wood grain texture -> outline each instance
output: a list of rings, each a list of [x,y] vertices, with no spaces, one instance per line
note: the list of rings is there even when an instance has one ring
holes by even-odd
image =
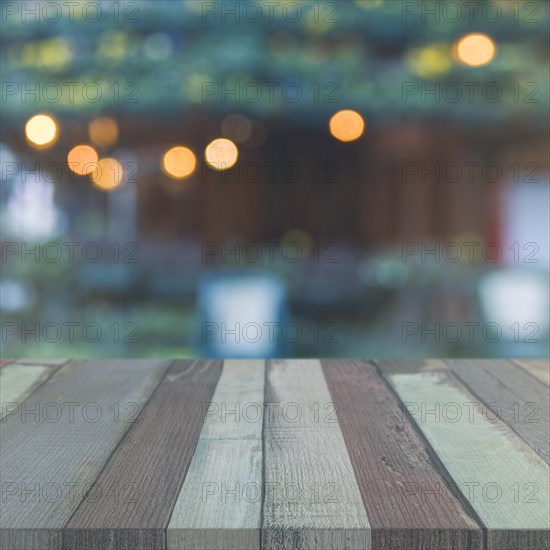
[[[547,388],[511,361],[486,359],[487,360],[446,360],[445,362],[453,372],[468,388],[478,398],[479,402],[500,418],[516,433],[523,439],[544,459],[546,463],[550,465],[550,393]]]
[[[35,390],[55,372],[55,367],[43,365],[21,365],[13,363],[0,370],[0,421],[7,415],[16,414],[20,403],[26,399]]]
[[[549,488],[550,472],[547,464],[520,438],[507,426],[498,419],[494,422],[488,421],[481,406],[475,404],[477,400],[458,379],[453,376],[445,365],[438,362],[419,366],[420,372],[410,372],[411,364],[404,364],[401,374],[397,362],[376,361],[396,392],[410,412],[411,417],[427,439],[431,447],[454,480],[456,486],[468,500],[487,529],[487,549],[492,550],[546,548],[550,543],[550,492]]]
[[[209,549],[260,549],[260,539],[262,491],[262,438],[265,368],[265,360],[225,360],[222,373],[207,413],[192,461],[172,514],[167,531],[167,546],[169,550]]]
[[[90,486],[127,430],[169,367],[171,361],[137,360],[113,360],[72,362],[62,367],[24,402],[21,414],[8,416],[0,435],[1,461],[0,481],[3,491],[0,507],[0,545],[15,550],[32,550],[36,548],[59,549],[61,541],[59,534],[83,498],[101,499],[103,488]],[[114,416],[119,409],[119,417]]]
[[[481,549],[484,545],[481,529],[465,510],[446,479],[441,475],[426,449],[424,440],[405,417],[399,400],[378,373],[373,365],[365,361],[339,360],[323,360],[322,365],[329,390],[337,408],[339,421],[372,530],[372,549],[408,550],[415,548]]]
[[[370,526],[336,414],[319,360],[281,360],[268,362],[266,393],[267,410],[264,419],[264,482],[266,487],[263,506],[262,549],[333,549],[370,548]]]
[[[196,446],[205,416],[205,404],[211,400],[221,372],[221,361],[175,361],[142,412],[112,456],[97,481],[98,487],[113,488],[106,497],[96,501],[83,501],[64,530],[63,547],[67,550],[74,548],[124,550],[142,549],[153,550],[166,547],[165,531]]]
[[[534,377],[548,386],[550,386],[550,359],[514,359],[514,362]]]

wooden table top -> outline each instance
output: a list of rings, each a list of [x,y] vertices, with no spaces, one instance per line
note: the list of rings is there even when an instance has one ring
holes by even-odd
[[[230,360],[5,360],[1,362],[0,548],[20,550],[117,549],[430,549],[550,549],[549,431],[550,369],[548,360]]]

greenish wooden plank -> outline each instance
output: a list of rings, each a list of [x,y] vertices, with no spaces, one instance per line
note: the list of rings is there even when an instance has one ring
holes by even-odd
[[[411,418],[426,438],[433,450],[456,484],[457,488],[470,503],[487,529],[488,550],[545,548],[550,542],[550,472],[547,464],[530,447],[499,419],[489,418],[476,397],[451,373],[446,365],[438,361],[411,363],[391,361],[375,361],[402,401]]]
[[[0,419],[2,419],[7,415],[16,413],[20,403],[26,399],[29,395],[52,375],[55,371],[55,367],[44,365],[22,365],[15,363],[11,363],[0,370]]]
[[[550,359],[514,359],[514,362],[534,377],[547,386],[550,386]]]
[[[191,464],[174,508],[167,530],[167,546],[169,550],[212,549],[259,549],[262,493],[262,437],[265,367],[265,360],[225,360],[222,373],[211,402],[207,407],[205,419]]]
[[[504,422],[543,458],[550,465],[550,392],[548,388],[535,379],[517,365],[508,360],[496,359],[486,359],[480,360],[461,359],[444,361],[456,375],[479,400],[481,404]]]

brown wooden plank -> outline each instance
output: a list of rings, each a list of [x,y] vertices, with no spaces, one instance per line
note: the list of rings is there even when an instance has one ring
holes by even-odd
[[[537,550],[550,547],[550,469],[541,457],[507,425],[498,418],[488,419],[486,411],[477,399],[443,361],[433,360],[416,362],[376,360],[377,365],[403,403],[411,420],[425,437],[434,453],[453,479],[456,488],[469,502],[486,530],[487,550]]]
[[[205,417],[206,405],[211,400],[220,375],[222,362],[207,360],[177,361],[154,393],[139,418],[122,442],[97,480],[98,487],[120,489],[95,502],[83,501],[65,529],[63,539],[63,547],[67,549],[82,548],[89,550],[108,548],[131,550],[136,548],[153,550],[166,547],[165,531],[192,458]]]
[[[426,442],[404,415],[401,402],[377,372],[375,367],[366,361],[340,360],[322,360],[323,370],[332,397],[372,530],[372,549],[444,548],[471,549],[483,547],[482,530],[473,518],[472,509],[465,510],[449,483],[451,479],[445,479],[427,451]]]
[[[3,492],[0,501],[0,547],[13,550],[58,549],[61,543],[60,532],[74,512],[83,498],[98,498],[98,491],[90,491],[90,487],[121,439],[130,427],[173,361],[145,360],[123,360],[93,361],[89,360],[70,363],[62,367],[21,404],[20,414],[13,414],[6,418],[0,433],[1,465],[0,482]],[[107,491],[112,488],[98,488]]]
[[[510,361],[504,360],[485,359],[477,360],[446,360],[445,362],[457,376],[479,400],[481,404],[487,408],[487,414],[489,419],[496,415],[507,424],[542,457],[545,462],[550,464],[550,393],[548,389],[516,365]]]
[[[513,361],[530,374],[537,379],[548,386],[550,386],[550,359],[514,359]]]

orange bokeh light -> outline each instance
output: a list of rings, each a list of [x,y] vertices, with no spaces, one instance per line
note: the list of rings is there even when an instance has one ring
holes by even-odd
[[[107,117],[100,117],[92,121],[89,126],[89,137],[92,142],[98,146],[107,147],[114,145],[117,142],[119,134],[118,124],[113,118]]]
[[[93,184],[100,189],[105,190],[111,190],[117,187],[122,183],[124,176],[124,171],[120,162],[113,158],[102,158],[97,164],[95,168],[90,175]]]
[[[333,115],[329,123],[330,132],[332,136],[341,141],[346,142],[357,140],[363,134],[365,127],[365,123],[362,116],[354,110],[341,110]]]
[[[238,148],[230,139],[220,138],[213,141],[206,147],[205,154],[206,162],[215,169],[221,171],[230,168],[237,162],[238,156]]]
[[[164,172],[170,177],[176,179],[182,179],[188,177],[194,172],[196,165],[196,158],[194,153],[189,148],[181,146],[177,146],[170,149],[164,154],[161,166]]]
[[[86,145],[78,145],[69,151],[67,158],[67,163],[70,169],[75,173],[82,176],[91,173],[96,168],[98,160],[98,155],[96,151],[93,147]]]
[[[46,148],[52,146],[57,141],[58,135],[58,126],[55,120],[51,116],[44,114],[39,114],[30,118],[26,124],[25,129],[26,138],[31,145],[36,148]]]
[[[457,41],[455,45],[455,57],[461,62],[466,65],[476,67],[488,64],[493,58],[496,51],[496,47],[492,39],[486,35],[477,33],[473,33],[464,36]]]

